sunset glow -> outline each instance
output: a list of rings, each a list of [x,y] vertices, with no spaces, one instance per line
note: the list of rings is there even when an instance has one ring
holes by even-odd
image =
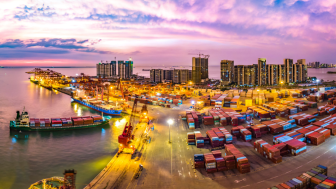
[[[55,0],[47,1],[25,0],[1,1],[0,12],[0,66],[38,66],[42,65],[65,66],[94,66],[96,62],[118,59],[125,60],[132,57],[136,65],[190,65],[192,56],[200,52],[210,54],[209,65],[219,65],[220,59],[231,59],[240,64],[249,64],[256,63],[258,58],[266,57],[269,64],[280,64],[284,58],[298,59],[303,58],[308,61],[319,61],[327,63],[336,63],[333,55],[336,50],[335,40],[336,36],[336,1],[332,0],[220,0],[169,0],[165,1],[151,0],[129,0],[95,1],[90,0],[72,1]]]

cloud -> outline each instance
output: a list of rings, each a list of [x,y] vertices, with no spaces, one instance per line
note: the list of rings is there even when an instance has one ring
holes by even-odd
[[[195,48],[206,51],[212,49],[214,53],[218,51],[212,47],[226,49],[230,48],[243,51],[247,49],[258,49],[266,53],[265,48],[270,49],[288,56],[283,48],[296,47],[308,54],[313,54],[318,48],[322,48],[326,52],[333,52],[336,38],[336,26],[335,22],[336,4],[335,0],[207,0],[171,0],[167,1],[149,0],[122,0],[114,1],[92,0],[71,1],[63,0],[52,0],[43,2],[36,0],[13,0],[2,2],[0,9],[0,36],[4,39],[12,39],[0,42],[0,48],[17,49],[17,50],[39,48],[66,50],[76,59],[82,58],[76,55],[81,54],[84,59],[94,59],[97,54],[108,57],[114,54],[127,56],[131,54],[141,57],[157,57],[153,64],[162,59],[158,53],[152,53],[152,51],[170,54],[175,54],[174,49],[184,52]],[[297,50],[290,48],[293,52]]]
[[[110,54],[113,52],[98,50],[89,46],[96,44],[102,40],[95,41],[91,40],[82,40],[78,41],[75,39],[67,39],[55,38],[53,39],[40,39],[36,40],[32,39],[26,40],[25,41],[18,39],[9,39],[2,43],[0,43],[0,48],[18,48],[22,49],[25,48],[29,49],[34,48],[34,50],[30,52],[38,53],[41,53],[60,54],[68,53],[69,51],[56,50],[59,48],[61,49],[76,50],[80,52],[86,52],[104,54]],[[28,51],[24,51],[20,50],[22,52],[26,52]],[[40,47],[44,47],[46,49],[44,49]]]
[[[6,42],[2,43],[0,43],[0,48],[12,48],[25,47],[25,45],[22,40],[18,39],[14,39],[16,40],[7,40]]]

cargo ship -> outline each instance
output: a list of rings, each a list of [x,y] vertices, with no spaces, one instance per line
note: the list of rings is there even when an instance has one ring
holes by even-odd
[[[17,115],[15,120],[10,121],[10,130],[23,131],[56,131],[69,130],[80,129],[91,128],[110,123],[108,119],[107,121],[104,117],[100,116],[86,116],[82,117],[60,118],[29,118],[29,114],[24,109],[21,114],[17,110]]]
[[[37,84],[40,82],[33,77],[35,76],[32,76],[29,78],[32,83]]]
[[[75,98],[72,98],[72,102],[73,101],[85,106],[97,111],[102,112],[105,114],[106,114],[114,116],[120,116],[121,112],[123,111],[121,110],[111,110],[105,109],[101,107],[90,104]]]
[[[336,74],[336,71],[329,71],[326,73],[331,74]]]

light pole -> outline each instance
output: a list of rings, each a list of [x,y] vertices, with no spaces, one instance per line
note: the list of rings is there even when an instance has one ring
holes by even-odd
[[[171,143],[170,134],[170,125],[174,123],[175,122],[171,119],[170,119],[167,121],[169,125],[169,143]]]
[[[281,83],[281,88],[282,90],[283,81],[279,82]]]
[[[320,80],[316,80],[317,84],[317,89],[319,92],[319,83],[318,85],[319,81]]]

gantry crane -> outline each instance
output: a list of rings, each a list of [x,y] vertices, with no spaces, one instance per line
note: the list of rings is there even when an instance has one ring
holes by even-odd
[[[135,116],[137,105],[137,103],[139,99],[135,98],[134,102],[129,122],[126,123],[122,134],[118,136],[119,149],[118,154],[118,155],[123,152],[124,149],[128,149],[132,151],[131,152],[133,155],[135,151],[135,144],[133,143],[134,137],[133,131],[137,123],[135,123]],[[145,131],[148,136],[149,132],[149,127],[148,127],[150,123],[148,113],[147,106],[145,105],[144,104],[140,112],[140,118],[139,123],[143,122],[146,123],[147,127],[146,125]]]
[[[127,100],[126,96],[128,92],[127,89],[125,89],[122,83],[121,78],[118,79],[117,90],[118,88],[121,92],[122,97],[126,102]]]
[[[133,155],[135,151],[135,145],[131,143],[134,139],[133,130],[135,126],[135,122],[134,121],[137,104],[138,99],[136,98],[134,101],[134,102],[129,122],[127,122],[124,128],[123,132],[118,138],[119,147],[118,156],[126,147],[126,149],[130,149],[132,152]]]

